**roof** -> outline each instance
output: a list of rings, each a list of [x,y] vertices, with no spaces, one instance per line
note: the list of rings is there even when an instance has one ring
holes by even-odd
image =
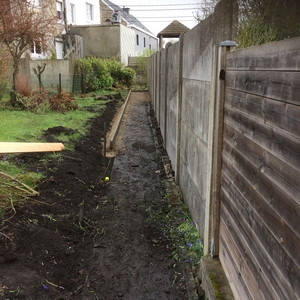
[[[190,30],[189,28],[178,21],[176,20],[173,21],[173,22],[168,25],[168,26],[158,33],[157,37],[170,38],[175,38],[180,36],[180,34],[184,33]]]
[[[120,14],[122,19],[128,24],[134,27],[137,27],[137,29],[141,29],[151,35],[154,36],[152,32],[145,27],[139,20],[129,13],[124,9],[115,4],[108,0],[101,0],[114,11],[116,11]]]

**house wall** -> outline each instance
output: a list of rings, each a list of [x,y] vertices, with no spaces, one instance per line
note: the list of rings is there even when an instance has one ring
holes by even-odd
[[[120,47],[121,43],[120,27],[121,25],[109,25],[105,26],[80,26],[69,29],[69,34],[74,34],[79,35],[83,37],[83,56],[86,57],[92,56],[103,57],[107,57],[121,59],[121,51]]]
[[[133,30],[122,25],[120,25],[120,44],[122,45],[121,50],[120,60],[124,65],[128,65],[128,57],[135,56],[135,47],[133,42],[135,38],[135,34]]]
[[[70,4],[76,5],[75,6],[75,25],[86,25],[91,24],[89,25],[96,24],[100,25],[100,5],[99,0],[89,0],[85,1],[81,0],[65,0],[66,6],[67,20],[69,25],[71,22],[71,8]],[[87,19],[86,14],[86,3],[93,5],[94,19],[91,21]]]
[[[157,39],[154,37],[150,36],[144,32],[137,29],[138,28],[132,27],[135,33],[135,40],[134,38],[135,44],[135,52],[137,56],[143,52],[144,50],[149,49],[157,50],[158,48],[158,39]],[[137,42],[138,39],[138,44]]]
[[[119,59],[124,65],[128,65],[128,57],[133,56],[137,56],[136,39],[136,32],[133,28],[125,26],[121,24],[117,24],[113,25],[89,26],[77,26],[70,29],[69,32],[70,35],[79,35],[83,37],[83,56],[93,56],[115,58]],[[139,31],[140,37],[145,37],[149,43],[150,37],[147,35],[143,34]],[[148,48],[142,47],[140,52]],[[158,41],[154,39],[154,43]]]

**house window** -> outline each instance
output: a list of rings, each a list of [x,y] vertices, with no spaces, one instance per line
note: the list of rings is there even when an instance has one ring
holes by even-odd
[[[144,36],[144,47],[146,47],[146,38]]]
[[[149,44],[149,48],[151,51],[151,44]]]
[[[70,8],[71,22],[74,23],[75,23],[75,5],[74,4],[70,4]]]
[[[31,4],[35,7],[41,7],[41,0],[30,0]]]
[[[92,21],[93,19],[93,5],[92,5],[88,3],[86,3],[86,16],[87,20]]]
[[[61,1],[56,1],[57,18],[58,20],[62,20],[63,18],[62,3]]]
[[[139,44],[139,35],[136,35],[136,42],[138,46]]]
[[[30,50],[32,54],[41,54],[42,52],[41,47],[41,43],[38,41],[32,41],[30,45]]]

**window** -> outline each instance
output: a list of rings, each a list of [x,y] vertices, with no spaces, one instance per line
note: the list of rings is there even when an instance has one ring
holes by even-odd
[[[70,10],[71,22],[74,23],[75,23],[75,5],[74,4],[70,4]]]
[[[63,18],[62,3],[61,1],[56,1],[57,18],[58,20],[62,20]]]
[[[87,20],[92,21],[93,19],[93,5],[92,5],[88,3],[86,3],[86,16]]]
[[[149,44],[149,48],[151,51],[151,44]]]
[[[41,7],[41,0],[30,0],[31,4],[35,7]]]
[[[144,36],[144,47],[146,47],[146,38]]]
[[[136,40],[138,46],[139,44],[139,35],[136,35]]]
[[[41,43],[38,41],[32,41],[30,45],[30,50],[32,54],[41,54],[42,52],[41,47]]]

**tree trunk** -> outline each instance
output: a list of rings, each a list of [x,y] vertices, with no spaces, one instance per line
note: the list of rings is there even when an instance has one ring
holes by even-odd
[[[13,107],[15,107],[17,103],[16,96],[16,80],[19,70],[19,63],[20,59],[15,57],[13,59],[14,63],[13,64],[14,71],[13,72],[13,80],[12,89],[10,93],[10,102]]]

